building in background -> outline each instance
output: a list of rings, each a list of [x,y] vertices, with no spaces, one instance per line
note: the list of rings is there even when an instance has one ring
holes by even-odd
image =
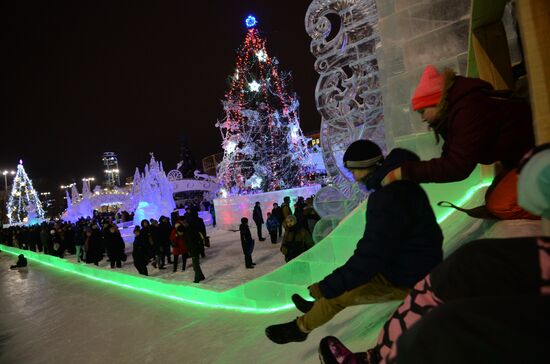
[[[102,161],[104,166],[105,184],[106,188],[112,188],[116,186],[120,186],[120,177],[117,157],[114,152],[104,152],[103,154]]]
[[[308,146],[308,148],[313,148],[314,146],[318,146],[320,149],[320,131],[316,131],[312,132],[304,133],[304,136],[309,139],[307,144]]]
[[[223,159],[223,153],[218,153],[206,157],[202,159],[202,165],[204,173],[205,173],[212,176],[216,176],[216,170],[218,165]]]

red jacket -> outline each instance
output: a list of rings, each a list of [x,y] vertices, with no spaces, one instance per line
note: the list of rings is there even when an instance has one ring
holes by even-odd
[[[417,182],[450,182],[462,180],[468,177],[477,164],[490,164],[500,161],[507,170],[517,167],[520,160],[534,145],[534,136],[531,113],[528,102],[520,99],[500,98],[491,95],[492,86],[483,80],[450,75],[446,75],[446,83],[450,84],[444,93],[438,108],[444,112],[442,119],[444,124],[441,132],[444,142],[441,157],[425,161],[413,161],[404,163],[401,168],[403,178]],[[454,77],[449,83],[448,77]]]
[[[188,253],[187,248],[185,244],[184,237],[181,235],[177,235],[177,232],[175,228],[173,228],[169,238],[172,243],[172,253],[174,256],[177,255],[183,255]]]

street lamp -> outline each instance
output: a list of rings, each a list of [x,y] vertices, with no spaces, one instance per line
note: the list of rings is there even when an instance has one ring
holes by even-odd
[[[61,184],[60,189],[69,189],[76,185],[76,183],[72,183],[68,185],[62,185]]]
[[[16,172],[12,170],[13,171],[4,170],[2,174],[4,175],[5,182],[5,186],[6,196],[7,198],[8,192],[7,180],[7,176],[8,174],[12,175],[15,175]]]

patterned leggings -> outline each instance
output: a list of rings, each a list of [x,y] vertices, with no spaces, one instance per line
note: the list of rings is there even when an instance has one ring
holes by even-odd
[[[428,275],[422,281],[418,282],[403,302],[388,320],[380,333],[375,347],[367,351],[368,363],[392,364],[396,362],[397,354],[397,339],[414,324],[420,320],[433,309],[444,304],[444,300],[437,296],[432,287],[432,275]],[[539,238],[529,240],[536,241],[536,247],[540,276],[532,279],[538,286],[538,295],[543,296],[550,296],[550,243],[548,239]],[[496,296],[504,296],[502,291],[491,292],[482,290],[478,292],[474,289],[465,292],[470,294],[463,294],[461,298],[482,297],[484,293]],[[522,250],[529,250],[528,242],[524,240],[525,247],[518,246]],[[515,292],[512,284],[510,290],[505,293],[513,296]],[[502,269],[494,269],[494,274],[498,277]],[[483,277],[488,280],[495,279],[495,277]],[[475,263],[470,269],[475,272]],[[460,297],[455,296],[449,302]],[[464,262],[466,255],[460,261]],[[537,295],[534,289],[533,296]]]

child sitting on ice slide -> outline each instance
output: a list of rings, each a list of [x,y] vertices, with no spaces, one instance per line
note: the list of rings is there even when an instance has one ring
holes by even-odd
[[[327,364],[352,364],[397,363],[401,364],[472,363],[539,363],[548,358],[547,347],[550,335],[550,143],[535,149],[535,153],[520,168],[518,191],[519,203],[525,210],[542,218],[542,233],[537,237],[477,240],[461,247],[417,284],[402,304],[385,324],[378,337],[377,345],[366,352],[353,353],[336,338],[331,336],[322,339],[319,348],[321,362]]]
[[[418,155],[403,149],[394,149],[385,159],[380,148],[373,142],[366,140],[358,140],[350,145],[343,156],[344,164],[350,171],[356,181],[364,184],[371,192],[368,198],[366,214],[366,225],[363,236],[358,242],[356,250],[346,263],[335,270],[321,281],[308,287],[310,294],[316,301],[310,302],[297,295],[291,296],[295,305],[305,315],[287,323],[269,326],[266,330],[267,337],[276,343],[281,344],[306,340],[309,332],[331,320],[337,313],[349,306],[403,299],[414,285],[441,261],[443,236],[425,192],[417,183],[410,181],[398,181],[382,187],[380,183],[389,170],[399,167],[403,162],[410,160],[419,160]]]

